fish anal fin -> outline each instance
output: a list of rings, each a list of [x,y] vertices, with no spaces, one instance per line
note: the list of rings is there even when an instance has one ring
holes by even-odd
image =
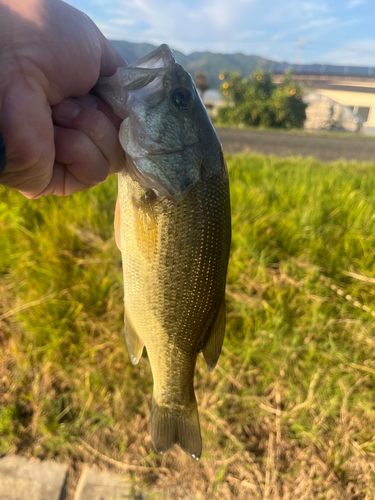
[[[135,365],[138,363],[143,351],[144,343],[141,338],[136,331],[132,324],[125,311],[125,337],[128,349],[132,363]]]
[[[115,233],[115,240],[118,248],[121,252],[121,218],[119,202],[119,197],[117,197],[117,199],[115,211],[114,225]]]
[[[152,404],[151,423],[151,433],[153,445],[157,453],[162,455],[176,444],[179,446],[196,461],[200,459],[202,448],[202,444],[197,406],[195,399],[189,405],[178,410],[175,410],[169,407],[158,405],[153,398]]]
[[[205,345],[202,350],[208,369],[210,372],[214,370],[220,355],[225,333],[225,318],[226,314],[225,307],[225,298],[221,305],[215,318],[209,327],[206,333],[206,341]]]

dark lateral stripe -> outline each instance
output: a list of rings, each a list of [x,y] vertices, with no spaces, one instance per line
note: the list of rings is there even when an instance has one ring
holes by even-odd
[[[6,163],[6,156],[5,145],[2,136],[0,132],[0,174],[2,173],[5,167]]]

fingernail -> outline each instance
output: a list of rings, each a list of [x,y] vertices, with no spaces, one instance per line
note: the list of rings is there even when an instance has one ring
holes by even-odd
[[[58,118],[65,120],[72,120],[76,118],[80,112],[81,110],[80,106],[76,103],[70,99],[65,99],[55,107],[55,112]]]

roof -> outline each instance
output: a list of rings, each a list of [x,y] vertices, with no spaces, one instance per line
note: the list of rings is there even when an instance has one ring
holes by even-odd
[[[290,68],[293,74],[310,75],[321,75],[353,76],[357,77],[361,76],[366,77],[375,77],[375,67],[340,66],[316,64],[305,65],[282,63],[278,63],[273,67],[273,72],[276,74],[284,73]]]

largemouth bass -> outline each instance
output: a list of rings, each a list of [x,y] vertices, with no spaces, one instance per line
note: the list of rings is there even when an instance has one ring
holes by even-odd
[[[197,355],[202,351],[209,370],[213,370],[219,357],[225,332],[225,285],[231,234],[229,187],[227,170],[220,143],[191,77],[175,60],[168,46],[164,45],[130,66],[119,68],[113,77],[100,79],[95,90],[123,120],[118,137],[126,153],[127,169],[118,175],[119,190],[115,221],[117,243],[122,253],[125,299],[125,337],[132,362],[137,365],[145,345],[151,366],[154,383],[151,423],[152,442],[157,453],[162,454],[177,444],[195,460],[199,460],[202,447],[197,406],[193,385]]]

